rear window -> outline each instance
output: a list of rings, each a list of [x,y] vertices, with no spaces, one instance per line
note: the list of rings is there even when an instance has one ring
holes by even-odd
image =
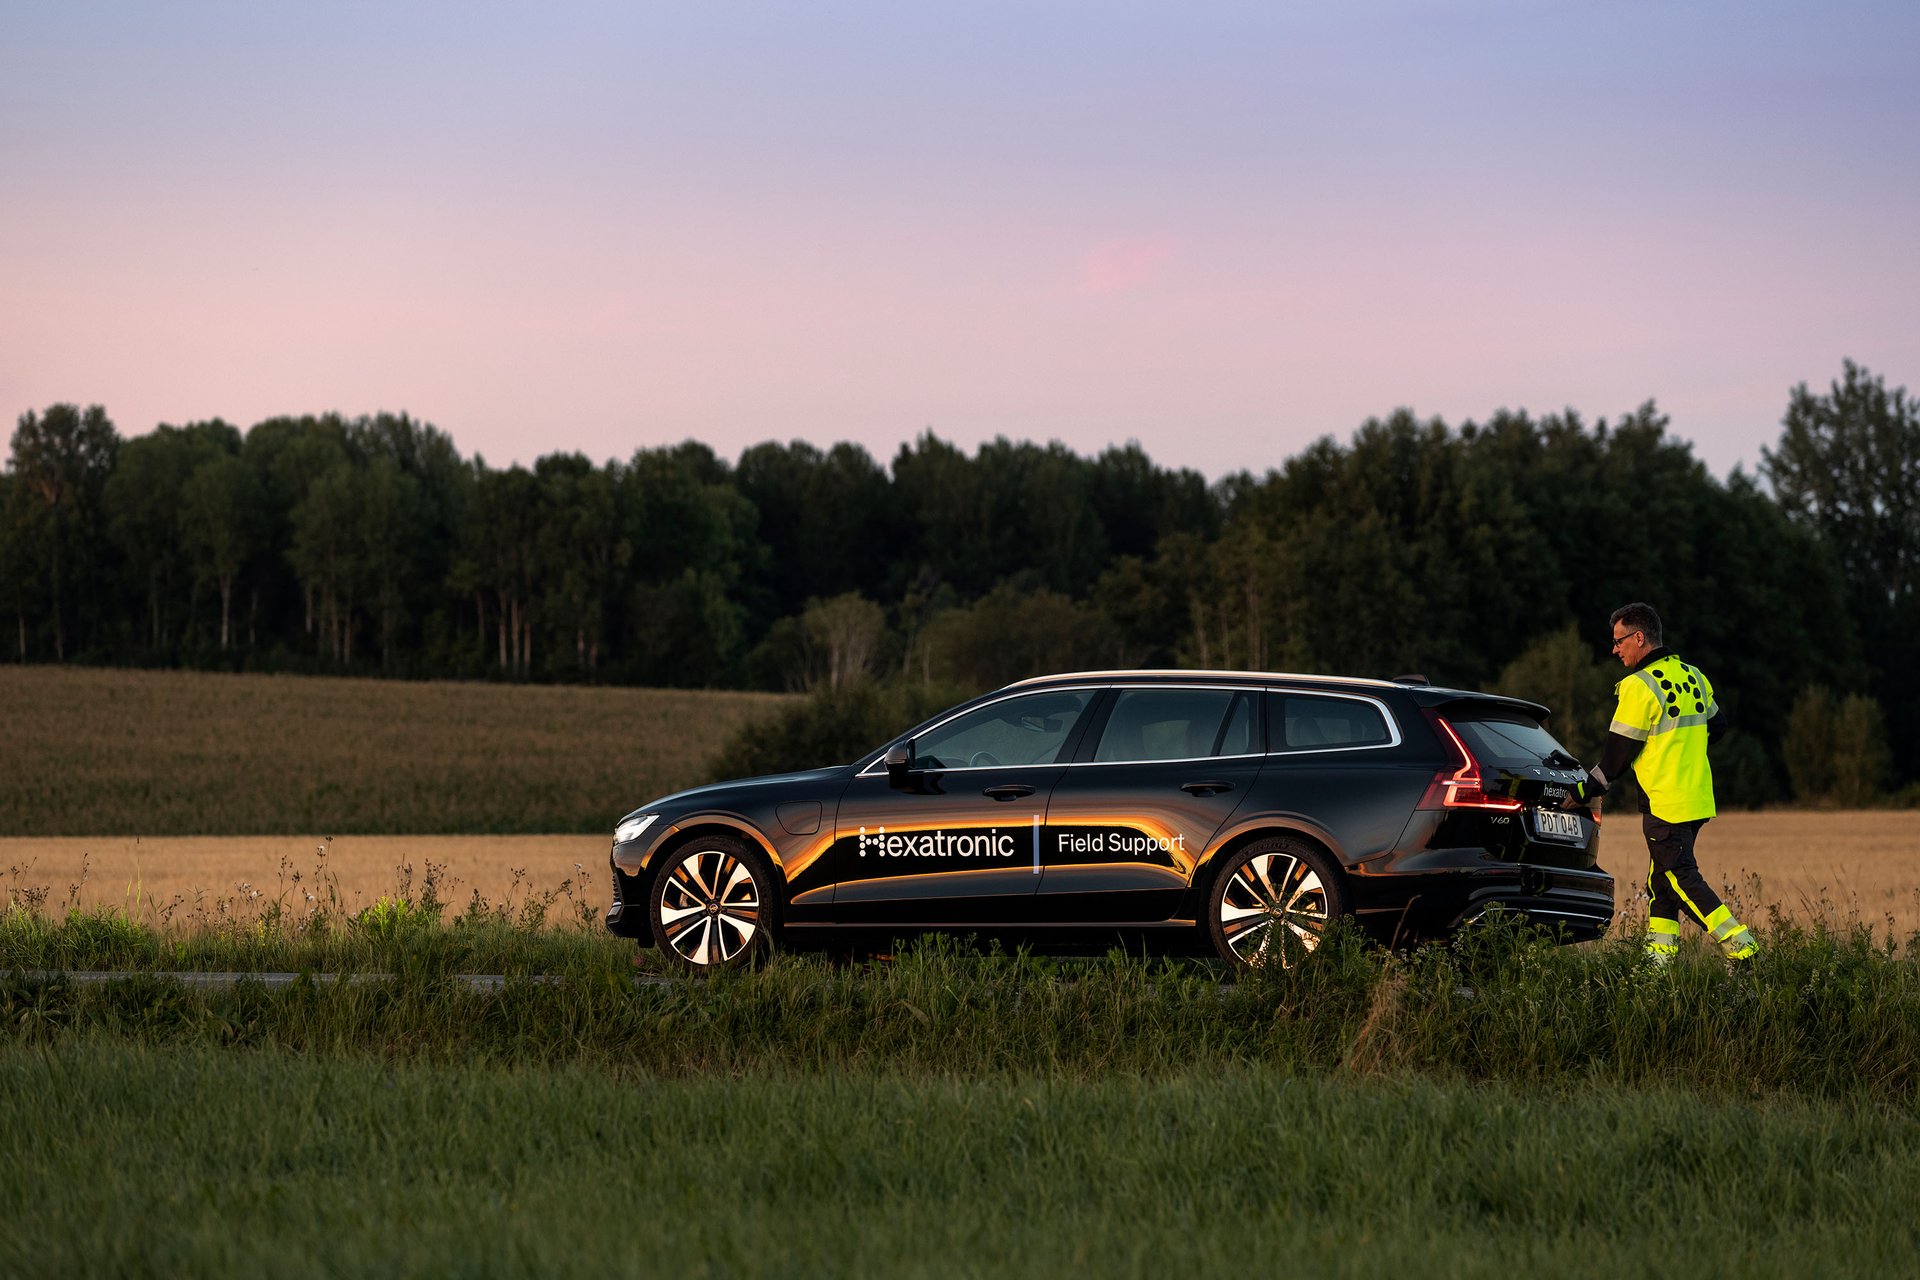
[[[1450,714],[1446,718],[1481,763],[1512,767],[1541,765],[1554,751],[1565,751],[1560,743],[1540,724],[1527,720],[1498,718],[1466,720]]]
[[[1381,710],[1372,703],[1353,699],[1286,693],[1270,694],[1270,727],[1274,743],[1272,750],[1290,752],[1327,750],[1391,744],[1393,738]]]

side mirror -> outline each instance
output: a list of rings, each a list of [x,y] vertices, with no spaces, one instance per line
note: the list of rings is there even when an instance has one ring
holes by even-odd
[[[912,743],[909,741],[890,748],[884,758],[889,778],[890,786],[894,789],[906,790],[911,786],[909,778],[912,756]]]

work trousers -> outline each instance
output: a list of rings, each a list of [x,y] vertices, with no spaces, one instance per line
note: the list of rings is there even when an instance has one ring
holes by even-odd
[[[1667,823],[1649,812],[1643,816],[1643,830],[1650,852],[1648,883],[1650,918],[1677,922],[1683,911],[1709,931],[1713,926],[1707,921],[1722,905],[1722,901],[1700,873],[1694,854],[1694,847],[1699,832],[1709,819],[1703,818],[1681,823]]]
[[[1648,879],[1649,915],[1645,947],[1649,956],[1659,963],[1671,959],[1678,950],[1680,914],[1691,916],[1733,960],[1744,961],[1754,956],[1758,947],[1750,931],[1737,919],[1701,875],[1693,851],[1697,835],[1708,820],[1704,818],[1682,823],[1667,823],[1649,812],[1642,819],[1650,856]]]

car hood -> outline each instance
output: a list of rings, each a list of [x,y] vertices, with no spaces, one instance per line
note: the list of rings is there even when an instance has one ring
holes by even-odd
[[[739,802],[736,798],[776,789],[792,788],[797,792],[805,792],[810,786],[823,788],[829,784],[848,781],[852,774],[852,765],[840,765],[817,769],[718,782],[670,794],[643,806],[634,813],[694,810],[715,805],[729,806]]]

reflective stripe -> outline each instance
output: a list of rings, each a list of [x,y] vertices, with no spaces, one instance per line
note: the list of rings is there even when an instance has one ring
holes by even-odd
[[[1644,742],[1649,737],[1649,732],[1645,729],[1637,727],[1616,719],[1610,723],[1609,731],[1631,739]]]
[[[1708,713],[1691,713],[1678,717],[1664,717],[1658,725],[1642,736],[1658,735],[1678,729],[1705,725],[1710,718]]]
[[[1658,917],[1649,917],[1647,931],[1649,936],[1661,936],[1677,938],[1680,932],[1679,921]]]
[[[1704,915],[1681,887],[1674,873],[1670,871],[1664,873],[1669,883],[1686,907],[1696,920],[1700,922],[1703,928],[1707,927]]]
[[[1724,952],[1734,958],[1745,958],[1757,952],[1757,946],[1749,929],[1736,923],[1735,929],[1727,936],[1719,940]]]

